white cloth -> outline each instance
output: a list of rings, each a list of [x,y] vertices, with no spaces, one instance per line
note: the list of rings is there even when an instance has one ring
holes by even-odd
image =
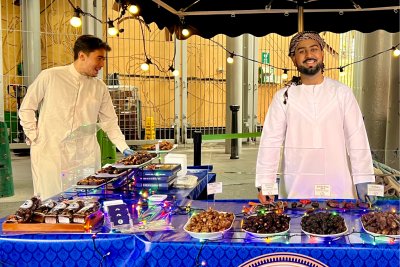
[[[102,128],[111,140],[121,152],[128,148],[124,136],[118,126],[118,121],[107,86],[98,78],[85,76],[78,73],[73,64],[67,66],[57,67],[43,70],[29,87],[19,110],[19,116],[25,133],[31,144],[31,163],[34,193],[39,195],[44,199],[60,193],[63,189],[61,177],[61,170],[74,168],[77,162],[72,162],[73,158],[77,159],[77,155],[82,152],[92,156],[92,162],[80,162],[88,165],[92,164],[94,168],[100,167],[100,149],[94,131],[91,136],[81,140],[76,144],[66,147],[62,141],[80,126],[94,124],[100,122]],[[37,121],[36,111],[39,111],[39,116]]]
[[[279,197],[292,199],[313,198],[355,199],[354,184],[369,182],[374,182],[372,159],[368,140],[361,112],[354,96],[350,88],[339,82],[325,77],[323,83],[316,85],[292,85],[288,90],[287,105],[283,104],[286,87],[276,93],[270,106],[265,120],[258,153],[256,172],[256,187],[260,187],[265,183],[275,183],[280,159],[281,148],[283,145],[282,179],[279,188]],[[328,185],[330,190],[330,196],[322,197],[315,193],[315,185]],[[348,158],[351,164],[351,174],[350,171]]]

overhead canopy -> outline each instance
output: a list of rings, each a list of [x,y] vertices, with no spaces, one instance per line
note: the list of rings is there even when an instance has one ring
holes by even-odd
[[[366,33],[381,29],[391,33],[399,32],[400,8],[398,0],[295,0],[161,0],[135,0],[127,2],[133,2],[140,8],[140,15],[148,25],[154,21],[160,29],[168,28],[171,33],[176,32],[179,39],[184,39],[180,32],[184,24],[192,33],[206,38],[210,38],[218,34],[223,34],[233,37],[248,33],[258,36],[264,36],[270,33],[276,33],[287,37],[297,32],[299,23],[303,23],[305,30],[311,30],[320,32],[325,31],[340,33],[355,30]]]

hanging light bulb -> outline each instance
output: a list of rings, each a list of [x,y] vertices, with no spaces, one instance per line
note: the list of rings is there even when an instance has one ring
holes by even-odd
[[[344,67],[339,67],[339,71],[340,71],[339,75],[341,76],[345,76]]]
[[[135,5],[131,4],[133,5],[129,5],[128,8],[128,12],[130,12],[130,13],[135,15],[136,14],[139,12],[139,8]]]
[[[151,60],[148,58],[146,58],[146,62],[142,64],[141,65],[141,69],[144,71],[148,71],[149,69],[149,65],[152,64]]]
[[[230,53],[230,55],[227,59],[227,63],[232,64],[234,61],[233,56],[234,58],[234,53]]]
[[[110,36],[114,36],[118,35],[119,31],[118,30],[114,25],[112,20],[110,20],[106,23],[108,23],[108,29],[107,31]]]
[[[186,37],[189,36],[190,33],[188,29],[187,28],[183,28],[182,31],[182,35]]]
[[[400,56],[400,52],[399,48],[395,47],[397,48],[394,48],[393,53],[394,56],[396,57]]]
[[[283,75],[282,73],[281,77],[283,80],[287,80],[288,76],[288,71],[289,70],[285,69],[283,71]]]
[[[175,69],[172,65],[169,67],[169,71],[171,71],[174,77],[175,75],[175,77],[179,76],[180,72],[179,74],[179,70]]]
[[[80,12],[81,14],[79,7],[74,9],[74,16],[70,19],[70,23],[73,27],[77,27],[76,28],[81,26],[82,25],[82,21],[80,17]]]

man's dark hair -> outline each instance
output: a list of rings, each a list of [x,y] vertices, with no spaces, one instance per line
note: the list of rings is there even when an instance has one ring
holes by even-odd
[[[79,52],[83,52],[88,55],[90,53],[94,51],[99,49],[103,49],[107,51],[107,52],[111,51],[111,47],[105,42],[104,42],[99,38],[96,37],[92,35],[81,35],[76,41],[74,45],[73,52],[74,50],[74,60],[77,60]]]

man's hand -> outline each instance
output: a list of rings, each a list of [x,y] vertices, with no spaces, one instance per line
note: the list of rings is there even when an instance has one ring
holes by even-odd
[[[261,204],[269,204],[273,202],[274,202],[274,200],[275,196],[273,195],[268,196],[264,196],[262,193],[262,191],[259,191],[258,194],[258,198]]]
[[[368,193],[368,184],[370,183],[361,183],[354,185],[356,186],[356,190],[358,195],[358,199],[359,199],[363,202],[369,202],[372,204],[376,202],[377,200],[376,196],[369,196]]]
[[[123,152],[124,157],[126,157],[130,155],[134,154],[134,151],[130,149],[125,149]]]

